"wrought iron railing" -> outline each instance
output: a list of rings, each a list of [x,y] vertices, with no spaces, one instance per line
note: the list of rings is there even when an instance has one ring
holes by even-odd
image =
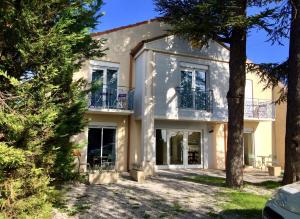
[[[262,119],[274,119],[275,117],[275,105],[271,100],[251,99],[245,99],[244,112],[244,116],[245,118]]]
[[[110,109],[129,110],[133,110],[134,90],[126,87],[121,86],[117,88],[111,88],[108,86],[100,86],[102,87],[93,90],[89,95],[89,108],[102,109]]]
[[[214,111],[213,110],[213,92],[212,90],[206,91],[204,91],[196,89],[189,89],[182,87],[177,87],[176,89],[178,100],[178,108],[184,109],[203,110],[210,112]]]

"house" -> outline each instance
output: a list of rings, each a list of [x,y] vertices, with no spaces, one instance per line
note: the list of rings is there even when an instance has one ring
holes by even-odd
[[[95,39],[107,38],[106,45],[109,49],[104,57],[96,60],[87,60],[75,78],[83,77],[90,82],[99,83],[98,88],[90,94],[88,110],[86,116],[89,120],[88,125],[83,133],[75,136],[75,140],[84,144],[81,156],[82,162],[92,165],[110,165],[120,171],[126,171],[132,168],[132,164],[142,164],[150,175],[155,169],[174,168],[210,168],[225,169],[226,140],[228,131],[227,124],[228,119],[226,94],[228,89],[229,77],[229,52],[227,47],[217,42],[211,41],[208,46],[201,49],[194,47],[187,41],[177,36],[167,34],[167,25],[155,19],[102,32],[91,34]],[[259,166],[269,159],[276,158],[275,130],[274,126],[275,118],[274,94],[271,89],[264,90],[264,85],[259,82],[259,78],[254,74],[247,74],[244,129],[244,166]]]

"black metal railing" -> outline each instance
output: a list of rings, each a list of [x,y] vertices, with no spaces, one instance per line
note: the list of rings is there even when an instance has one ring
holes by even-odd
[[[245,99],[244,110],[244,116],[245,118],[262,119],[274,119],[275,117],[275,105],[271,100],[253,99]]]
[[[177,87],[176,90],[177,95],[178,99],[178,108],[184,109],[203,110],[210,112],[214,111],[213,110],[213,92],[212,90],[206,91],[204,91],[196,89],[188,89],[184,87]]]
[[[102,86],[96,89],[95,89],[90,93],[89,98],[89,108],[102,109],[110,109],[129,110],[133,110],[134,90],[126,87],[121,86],[116,88],[111,88],[108,86]]]

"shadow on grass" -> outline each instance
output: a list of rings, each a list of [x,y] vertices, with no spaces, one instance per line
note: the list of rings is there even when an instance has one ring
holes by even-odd
[[[182,180],[191,182],[198,183],[202,184],[215,186],[220,187],[226,187],[226,183],[224,178],[211,176],[205,175],[195,175],[193,176],[183,177]],[[250,185],[263,188],[266,189],[275,189],[281,186],[281,182],[269,180],[261,182],[258,183],[244,182],[244,185]]]
[[[261,211],[269,197],[268,195],[260,195],[240,190],[236,190],[226,187],[225,179],[220,177],[216,177],[204,175],[195,175],[193,176],[183,177],[182,180],[201,184],[210,186],[214,186],[224,188],[217,194],[218,198],[218,206],[223,211],[216,213],[217,212],[212,212],[208,215],[214,218],[261,218]],[[259,183],[253,183],[245,182],[245,186],[250,185],[263,188],[264,189],[274,189],[282,185],[279,182],[270,181],[270,180]]]
[[[282,182],[267,180],[269,181],[264,181],[259,183],[255,183],[245,182],[245,185],[251,185],[264,188],[267,189],[275,189],[281,186],[282,186],[281,183]]]
[[[196,176],[183,177],[182,180],[191,182],[198,183],[211,186],[224,187],[226,187],[225,179],[223,178],[210,176],[204,175],[194,175]]]
[[[214,216],[221,218],[243,218],[248,219],[257,218],[261,218],[261,215],[262,213],[260,209],[226,209],[219,213],[219,215],[216,215]]]

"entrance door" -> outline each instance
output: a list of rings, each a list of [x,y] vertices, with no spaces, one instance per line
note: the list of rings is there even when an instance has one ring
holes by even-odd
[[[88,147],[87,162],[92,166],[90,167],[99,166],[105,166],[114,167],[116,159],[116,129],[114,128],[102,128],[98,127],[100,128],[89,128],[88,135]]]
[[[243,140],[244,148],[243,146],[244,152],[243,154],[244,158],[244,165],[247,166],[254,166],[254,157],[255,159],[254,150],[253,137],[253,133],[244,133],[243,136]]]
[[[156,129],[156,165],[162,166],[162,168],[170,167],[180,168],[186,167],[187,168],[201,168],[203,164],[203,144],[202,146],[203,139],[203,135],[201,131],[186,131],[176,130]]]
[[[183,132],[179,131],[175,132],[171,132],[169,136],[170,158],[170,164],[173,165],[182,165],[183,163],[183,139],[184,135]]]
[[[202,153],[201,132],[188,132],[188,165],[193,165],[197,164],[198,165],[202,164]]]

